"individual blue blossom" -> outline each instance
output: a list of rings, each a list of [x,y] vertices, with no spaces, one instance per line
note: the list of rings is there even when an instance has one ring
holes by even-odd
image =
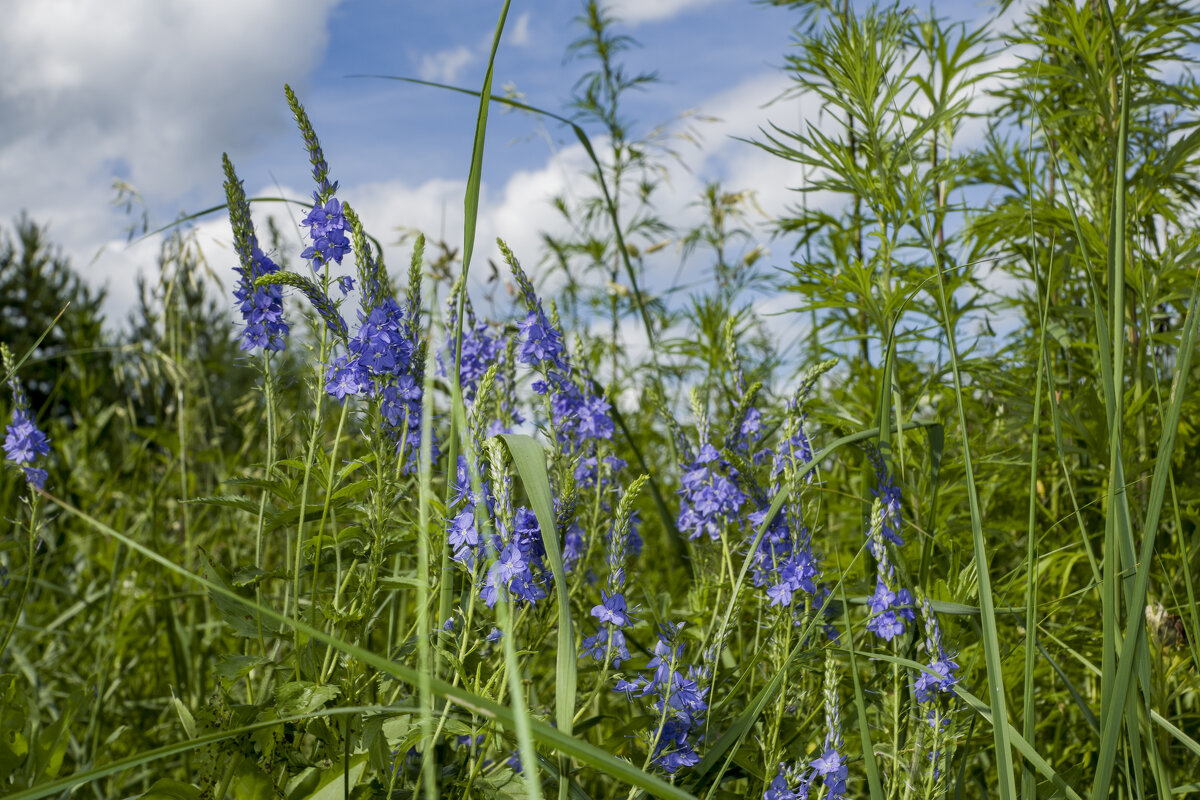
[[[451,520],[448,530],[448,542],[453,551],[451,557],[456,561],[464,564],[469,569],[473,570],[480,541],[478,532],[475,525],[474,511],[471,507],[462,511]]]
[[[842,755],[834,747],[829,747],[816,759],[809,764],[822,779],[828,791],[825,798],[835,798],[843,796],[846,790],[846,783],[848,775],[848,767]]]
[[[343,296],[348,295],[354,288],[354,277],[346,275],[338,277],[336,281],[339,289]]]
[[[625,627],[631,624],[626,601],[622,593],[616,592],[610,595],[602,590],[603,602],[593,607],[591,611],[591,616],[595,617],[602,622],[621,627]]]

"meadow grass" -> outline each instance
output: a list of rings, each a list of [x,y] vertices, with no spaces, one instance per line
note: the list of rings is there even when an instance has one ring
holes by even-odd
[[[585,3],[572,53],[590,65],[563,115],[491,93],[509,5],[504,2],[480,90],[445,86],[478,97],[461,251],[417,236],[405,275],[388,270],[295,92],[284,87],[313,168],[303,253],[283,245],[273,220],[257,226],[233,162],[222,164],[236,260],[233,301],[206,302],[199,255],[183,233],[170,236],[130,337],[73,352],[47,347],[47,334],[79,324],[68,310],[0,348],[14,409],[5,444],[11,534],[0,546],[0,788],[14,800],[61,796],[169,798],[839,798],[1165,798],[1200,793],[1200,612],[1195,601],[1197,400],[1188,393],[1197,325],[1197,106],[1187,60],[1200,14],[1176,4],[1051,3],[1026,9],[1011,32],[952,24],[909,10],[795,3],[797,46],[785,62],[798,90],[825,102],[821,125],[765,130],[752,144],[804,170],[807,191],[772,225],[795,259],[772,275],[746,222],[751,188],[706,187],[699,226],[675,231],[655,210],[654,183],[667,173],[659,135],[625,120],[628,92],[653,86],[653,76],[625,72],[619,21],[596,2]],[[504,104],[566,126],[591,159],[590,195],[558,200],[572,234],[546,240],[545,273],[562,279],[550,298],[502,240],[511,315],[484,320],[470,291],[489,114]],[[684,253],[711,263],[711,285],[680,304],[656,289],[655,268]],[[813,326],[799,353],[779,346],[753,298],[785,293]],[[992,122],[978,144],[955,143],[973,119],[975,92],[991,98]],[[618,332],[634,319],[649,345],[643,358],[621,347]],[[1001,337],[986,333],[996,306],[1021,324]],[[88,375],[110,358],[117,392]],[[1005,68],[995,63],[1001,45],[1021,56]],[[811,191],[839,201],[812,208]]]

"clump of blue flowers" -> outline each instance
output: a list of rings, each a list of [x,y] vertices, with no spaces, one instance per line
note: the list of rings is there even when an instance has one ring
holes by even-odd
[[[49,455],[49,439],[38,427],[32,415],[27,396],[21,383],[15,374],[12,355],[6,346],[0,343],[0,353],[5,370],[11,375],[9,382],[13,397],[12,423],[7,426],[6,437],[3,445],[6,457],[20,467],[28,484],[39,490],[44,488],[48,475],[45,469],[33,465],[38,457]]]
[[[739,522],[741,509],[748,498],[737,483],[738,473],[731,463],[720,454],[710,441],[710,426],[697,392],[693,391],[691,398],[693,411],[696,417],[700,446],[695,454],[688,453],[689,463],[683,473],[679,492],[681,501],[677,524],[679,531],[694,540],[705,534],[714,542],[719,541],[725,528]]]
[[[755,551],[752,566],[754,584],[759,587],[767,586],[767,595],[772,606],[790,606],[796,593],[815,594],[821,573],[818,562],[812,551],[810,534],[802,519],[798,488],[801,482],[811,481],[811,471],[800,477],[800,469],[812,461],[812,451],[803,428],[803,417],[796,412],[797,401],[790,403],[783,436],[776,449],[771,472],[772,479],[771,496],[777,494],[783,486],[790,486],[792,490],[784,507],[772,520]],[[770,506],[763,497],[764,503],[761,509],[748,515],[748,519],[757,529],[765,520]]]
[[[957,671],[959,666],[944,648],[940,627],[928,596],[922,596],[920,605],[925,631],[924,645],[929,659],[928,666],[937,676],[921,671],[913,685],[914,698],[920,703],[930,703],[935,702],[939,694],[952,692],[952,688],[958,681]]]
[[[883,532],[886,512],[882,500],[877,496],[874,502],[871,518],[869,548],[877,563],[876,589],[867,602],[872,615],[865,627],[887,642],[906,631],[905,622],[915,620],[914,597],[907,588],[897,587],[895,568],[889,556]]]
[[[629,658],[624,631],[634,623],[624,594],[626,571],[626,559],[628,555],[634,514],[633,507],[634,502],[648,480],[648,475],[642,475],[631,483],[618,505],[610,540],[608,555],[609,575],[606,589],[602,591],[602,602],[592,608],[591,615],[599,620],[600,628],[597,633],[583,639],[583,651],[596,660],[619,669],[621,664]]]
[[[683,660],[684,645],[678,641],[681,625],[663,626],[653,650],[653,657],[646,665],[646,670],[654,670],[649,677],[637,676],[630,680],[619,680],[613,691],[623,692],[629,697],[651,697],[650,706],[658,720],[651,739],[652,751],[651,763],[672,774],[682,767],[695,765],[701,760],[694,746],[695,734],[703,727],[707,705],[702,687],[710,676],[710,665],[689,666],[686,675],[678,669]]]
[[[284,349],[291,328],[284,317],[282,285],[276,284],[260,286],[256,283],[259,278],[276,273],[281,269],[259,247],[243,185],[227,155],[223,154],[223,165],[226,177],[225,188],[229,213],[239,265],[235,268],[238,274],[238,281],[233,293],[244,325],[240,346],[242,350],[280,351]]]
[[[534,392],[549,398],[551,416],[557,440],[565,452],[591,455],[598,444],[612,439],[615,429],[611,414],[612,406],[603,396],[592,391],[592,381],[580,370],[573,369],[558,322],[546,314],[530,280],[509,248],[501,241],[499,246],[511,269],[526,309],[526,317],[517,324],[519,336],[516,354],[517,361],[537,371],[542,376],[531,384]]]

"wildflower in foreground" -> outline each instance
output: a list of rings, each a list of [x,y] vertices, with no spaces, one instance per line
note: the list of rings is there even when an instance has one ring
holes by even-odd
[[[7,428],[7,433],[3,447],[7,458],[21,467],[28,483],[38,489],[43,489],[48,476],[46,470],[32,465],[37,458],[49,454],[49,439],[37,426],[31,414],[28,399],[18,378],[14,374],[9,383],[12,391],[14,403],[12,422]],[[13,369],[11,354],[7,348],[0,345],[3,349],[0,353],[5,370],[11,373]]]
[[[652,735],[653,748],[652,763],[669,773],[673,773],[681,767],[695,765],[700,759],[689,737],[704,726],[704,713],[708,708],[702,687],[709,677],[708,667],[690,666],[686,677],[676,669],[683,656],[683,644],[673,645],[682,625],[675,627],[664,627],[653,650],[654,656],[645,668],[654,670],[650,678],[638,676],[632,680],[621,679],[613,689],[618,692],[623,692],[632,700],[634,696],[652,696],[651,706],[656,722]]]

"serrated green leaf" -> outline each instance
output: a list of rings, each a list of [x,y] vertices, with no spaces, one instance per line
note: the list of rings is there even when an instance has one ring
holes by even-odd
[[[276,690],[275,705],[281,715],[290,716],[302,716],[323,707],[326,703],[339,695],[341,690],[334,685],[320,685],[306,681],[294,681],[282,685]]]

